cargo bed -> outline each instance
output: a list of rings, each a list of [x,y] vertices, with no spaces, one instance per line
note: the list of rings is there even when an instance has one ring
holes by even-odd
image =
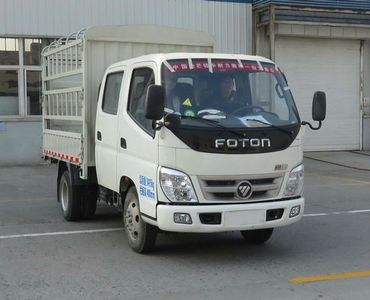
[[[95,165],[94,143],[96,106],[100,82],[107,67],[116,62],[147,54],[175,52],[213,52],[214,40],[209,34],[160,26],[135,25],[131,26],[99,26],[90,28],[60,39],[44,49],[42,53],[42,85],[43,94],[42,98],[43,114],[43,155],[80,166],[80,178],[87,179],[87,168]]]

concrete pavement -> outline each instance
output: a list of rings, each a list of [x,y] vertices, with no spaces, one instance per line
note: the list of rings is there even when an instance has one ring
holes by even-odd
[[[206,234],[160,234],[155,253],[148,255],[139,255],[130,250],[123,231],[110,231],[121,227],[120,214],[110,207],[101,204],[93,221],[69,223],[64,221],[55,194],[56,168],[51,166],[17,167],[0,169],[0,299],[220,299],[370,299],[370,277],[366,277],[296,284],[289,282],[291,278],[325,274],[333,274],[370,269],[370,211],[370,172],[344,167],[307,158],[305,162],[306,171],[305,190],[306,206],[305,217],[297,224],[276,230],[268,243],[261,246],[246,245],[238,233]],[[48,233],[43,236],[19,236],[31,233]],[[15,234],[19,237],[1,239]],[[52,233],[67,232],[61,236]]]

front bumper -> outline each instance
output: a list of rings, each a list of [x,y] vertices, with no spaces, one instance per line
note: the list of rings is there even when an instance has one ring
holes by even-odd
[[[272,202],[268,202],[245,204],[206,205],[165,205],[161,204],[157,206],[157,225],[161,230],[177,232],[220,232],[242,230],[247,230],[278,227],[288,225],[298,221],[302,218],[304,210],[304,198],[302,197],[297,199]],[[203,224],[200,219],[202,213],[221,213],[221,220],[220,224]],[[192,219],[192,224],[179,224],[174,222],[174,213],[188,213]],[[273,209],[284,209],[283,215],[277,220],[266,221],[266,215],[267,211]],[[301,207],[300,212],[297,216],[290,218],[289,215],[291,208],[300,205]]]

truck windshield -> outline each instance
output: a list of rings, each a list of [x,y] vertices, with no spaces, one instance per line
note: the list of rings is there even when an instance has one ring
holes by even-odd
[[[211,126],[206,122],[196,122],[193,117],[198,117],[215,120],[224,126],[236,128],[245,127],[253,127],[286,126],[296,124],[300,121],[291,93],[283,76],[274,64],[254,61],[218,59],[178,59],[165,61],[162,66],[162,83],[165,87],[166,93],[165,112],[174,113],[191,118],[183,118],[182,124],[194,126]]]

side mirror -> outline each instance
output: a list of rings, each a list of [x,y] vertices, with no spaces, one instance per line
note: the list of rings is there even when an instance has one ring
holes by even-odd
[[[162,118],[164,114],[164,109],[165,91],[163,87],[159,85],[150,85],[147,90],[147,91],[144,108],[144,112],[145,116],[147,119],[156,121],[162,119]]]
[[[313,98],[312,109],[312,119],[315,121],[322,121],[325,119],[326,115],[326,96],[325,92],[320,91],[316,91]]]
[[[318,121],[319,123],[317,127],[313,127],[310,123],[306,121],[302,121],[302,125],[307,125],[313,130],[318,130],[320,129],[322,125],[322,121],[325,119],[326,115],[326,96],[325,92],[320,91],[316,91],[313,98],[312,109],[312,118],[314,121]]]

